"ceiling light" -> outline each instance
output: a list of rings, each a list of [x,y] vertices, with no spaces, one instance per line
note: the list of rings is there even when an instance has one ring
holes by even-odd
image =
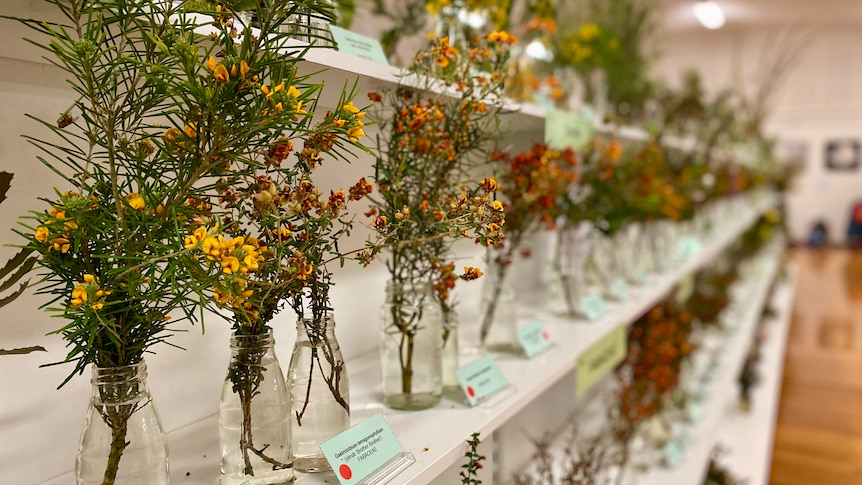
[[[725,16],[719,5],[713,0],[698,1],[694,6],[694,11],[695,15],[699,21],[705,28],[713,30],[721,28],[725,23]]]

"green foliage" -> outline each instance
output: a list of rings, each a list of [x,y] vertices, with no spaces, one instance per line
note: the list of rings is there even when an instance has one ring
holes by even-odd
[[[251,177],[274,142],[287,134],[308,132],[309,117],[298,114],[275,116],[277,102],[288,103],[287,93],[265,97],[260,84],[275,86],[282,82],[298,85],[306,99],[320,89],[295,73],[296,57],[285,56],[281,47],[289,35],[278,30],[296,10],[295,1],[266,0],[256,8],[258,23],[269,35],[255,38],[234,27],[234,15],[228,11],[218,13],[209,26],[195,26],[182,13],[182,6],[164,2],[165,12],[142,0],[113,0],[98,2],[79,0],[51,0],[66,20],[63,26],[32,19],[19,19],[50,42],[30,41],[45,51],[50,61],[64,71],[77,97],[56,122],[39,119],[44,131],[25,137],[44,154],[38,158],[61,178],[64,189],[46,201],[48,209],[34,212],[25,220],[27,247],[39,253],[45,277],[38,291],[52,297],[46,307],[67,322],[54,332],[66,338],[70,349],[63,362],[74,362],[74,373],[82,373],[87,366],[112,367],[136,364],[156,343],[167,342],[175,322],[197,319],[196,308],[214,282],[191,263],[191,250],[184,245],[188,229],[210,217],[209,201],[216,196],[220,178],[230,166]],[[195,34],[192,27],[208,27],[214,36]]]
[[[477,485],[483,483],[478,478],[478,470],[482,468],[482,463],[485,459],[485,456],[478,453],[477,449],[480,443],[479,433],[473,433],[470,438],[466,440],[468,446],[468,450],[464,455],[468,462],[460,466],[464,470],[458,473],[461,478],[461,483],[467,485]]]

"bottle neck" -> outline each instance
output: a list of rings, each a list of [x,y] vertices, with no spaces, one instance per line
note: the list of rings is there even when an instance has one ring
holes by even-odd
[[[329,338],[334,336],[335,321],[332,313],[327,312],[320,318],[315,318],[307,314],[297,320],[296,329],[297,327],[297,341],[316,341],[323,337]]]
[[[410,281],[397,281],[389,280],[386,286],[386,303],[405,303],[412,304],[417,303],[421,304],[428,299],[431,286],[429,281],[425,280],[416,282]]]
[[[93,393],[101,403],[122,403],[132,401],[148,393],[146,382],[147,374],[146,362],[142,361],[134,365],[115,367],[93,367],[91,381],[93,388]]]
[[[264,334],[256,335],[242,335],[232,334],[230,342],[231,353],[234,360],[248,361],[248,363],[259,363],[263,356],[273,352],[274,342],[274,338],[271,329]]]

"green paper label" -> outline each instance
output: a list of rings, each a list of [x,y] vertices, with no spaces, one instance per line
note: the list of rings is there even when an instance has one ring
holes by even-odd
[[[487,354],[468,364],[461,367],[456,371],[456,375],[462,388],[471,406],[475,405],[507,387],[508,383],[491,355]]]
[[[569,112],[553,109],[547,112],[545,122],[545,140],[549,147],[559,150],[570,148],[577,150],[585,146],[592,137],[593,131],[593,125],[588,119]]]
[[[404,451],[382,414],[378,413],[321,444],[320,447],[338,479],[342,485],[354,484],[358,483],[373,473]]]
[[[330,29],[331,33],[338,46],[339,51],[353,56],[388,65],[388,61],[379,41],[375,39],[344,29],[331,24]]]
[[[679,280],[674,294],[674,298],[677,303],[682,304],[690,299],[695,289],[695,278],[693,273],[689,273],[684,277]]]
[[[555,109],[554,103],[547,95],[540,93],[533,93],[533,103],[547,110],[551,110]]]
[[[529,359],[547,349],[550,345],[551,341],[547,332],[540,321],[536,320],[520,327],[517,330],[518,339],[525,354]]]
[[[663,451],[665,457],[665,461],[668,467],[673,468],[678,464],[681,459],[682,455],[682,449],[679,444],[674,441],[671,441],[664,446]]]
[[[624,278],[616,278],[612,284],[611,289],[611,293],[619,300],[623,301],[627,300],[628,296],[628,289],[627,284]]]
[[[700,408],[697,404],[690,404],[687,410],[688,418],[689,422],[693,423],[697,423],[700,419],[701,415]]]
[[[576,394],[579,398],[598,381],[625,359],[627,348],[627,326],[620,325],[577,357],[576,365]]]
[[[687,236],[680,239],[677,244],[677,253],[683,257],[688,258],[696,256],[702,249],[702,245],[698,238],[691,236]]]
[[[597,294],[586,296],[581,299],[581,307],[587,319],[591,321],[595,321],[603,317],[607,312],[607,306],[603,298]]]

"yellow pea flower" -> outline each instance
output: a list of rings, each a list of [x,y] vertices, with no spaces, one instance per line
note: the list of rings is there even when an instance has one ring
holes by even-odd
[[[232,274],[239,270],[240,265],[239,261],[236,257],[230,256],[222,258],[220,263],[222,267],[225,274]]]
[[[46,243],[48,239],[49,233],[49,231],[47,227],[42,226],[42,227],[37,228],[37,229],[34,236],[37,241],[44,243]]]
[[[130,206],[134,209],[139,211],[144,209],[145,205],[145,202],[142,196],[134,192],[127,195],[126,198]]]

